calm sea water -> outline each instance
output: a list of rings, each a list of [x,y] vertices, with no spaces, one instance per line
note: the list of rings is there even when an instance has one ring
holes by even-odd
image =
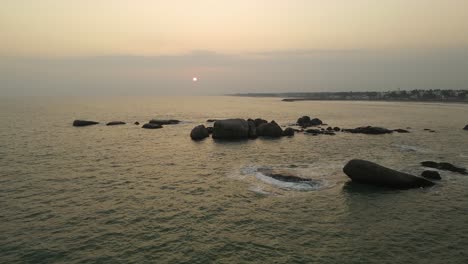
[[[275,98],[204,97],[155,97],[103,98],[1,98],[0,106],[0,263],[348,263],[468,263],[468,176],[441,171],[442,179],[434,188],[399,191],[349,184],[341,168],[352,158],[368,159],[393,168],[416,174],[423,170],[418,163],[425,160],[445,161],[468,167],[468,132],[461,129],[468,123],[468,106],[459,104],[396,103],[374,102],[282,102]],[[320,118],[329,125],[349,128],[364,125],[376,125],[391,128],[410,128],[411,133],[374,136],[340,133],[335,136],[314,136],[299,134],[292,138],[250,140],[237,142],[222,142],[209,139],[199,142],[191,141],[189,135],[192,128],[210,118],[260,117],[286,125],[305,114]],[[316,180],[313,186],[286,184],[272,180],[259,172],[258,168],[273,168]],[[134,121],[144,122],[152,118],[171,118],[183,120],[181,124],[157,130],[146,130],[134,125]],[[100,120],[101,125],[79,128],[71,127],[74,119]],[[105,127],[104,122],[120,120],[131,123],[125,126]],[[424,128],[435,129],[437,133],[425,132]]]

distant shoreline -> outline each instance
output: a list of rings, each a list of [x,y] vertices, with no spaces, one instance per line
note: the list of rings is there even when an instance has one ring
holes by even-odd
[[[365,101],[374,102],[410,102],[429,103],[457,103],[468,104],[468,101],[462,100],[410,100],[384,99],[337,99],[315,98],[285,98],[280,101],[288,102],[305,101],[362,101],[367,102]]]
[[[455,103],[468,104],[468,90],[443,90],[437,89],[435,90],[412,90],[382,91],[378,92],[376,91],[354,92],[350,91],[346,92],[297,92],[275,93],[245,93],[231,94],[231,96],[252,97],[269,97],[282,98],[282,101],[286,102],[305,101],[359,101],[390,102],[410,102],[433,103]]]

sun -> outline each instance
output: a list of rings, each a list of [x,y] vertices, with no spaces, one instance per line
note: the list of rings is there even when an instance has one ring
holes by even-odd
[[[198,80],[198,78],[197,77],[193,77],[192,80],[193,82],[197,82]]]

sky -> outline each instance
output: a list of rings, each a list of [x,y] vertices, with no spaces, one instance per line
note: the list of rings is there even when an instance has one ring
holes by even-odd
[[[360,91],[402,89],[468,89],[468,79],[466,72],[468,64],[468,0],[294,0],[286,1],[274,0],[238,1],[206,0],[191,1],[123,0],[0,0],[0,95],[197,95],[248,92]],[[193,77],[199,77],[197,82],[192,81]]]

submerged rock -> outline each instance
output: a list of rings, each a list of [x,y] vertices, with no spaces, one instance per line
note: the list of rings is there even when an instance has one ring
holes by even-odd
[[[465,175],[468,175],[468,173],[466,169],[464,168],[458,167],[452,164],[446,162],[442,162],[438,163],[433,161],[425,161],[421,162],[421,165],[425,167],[435,168],[437,169],[455,172]]]
[[[74,120],[73,125],[73,126],[77,127],[88,126],[98,124],[100,123],[95,121],[77,120]]]
[[[219,120],[217,119],[209,119],[205,122],[210,122],[208,123],[214,122]]]
[[[180,121],[178,120],[163,120],[153,119],[149,121],[150,124],[165,125],[171,125],[180,123]]]
[[[266,137],[270,137],[277,138],[282,136],[283,135],[283,131],[279,125],[278,125],[274,120],[269,123],[265,123],[260,125],[261,126],[257,127],[257,135],[259,136]]]
[[[302,178],[294,175],[283,173],[276,173],[268,169],[266,170],[260,170],[261,173],[266,176],[270,177],[279,181],[287,182],[291,182],[295,183],[300,182],[311,182],[312,180],[313,179]]]
[[[200,140],[209,137],[209,132],[207,128],[203,125],[199,125],[195,127],[194,127],[191,132],[190,135],[191,139],[194,140]]]
[[[441,178],[440,173],[436,171],[426,170],[427,171],[423,171],[421,174],[422,177],[434,180],[440,180]]]
[[[395,129],[392,131],[396,132],[401,133],[411,133],[407,130],[403,129]]]
[[[341,129],[338,127],[334,127],[333,130],[337,132],[339,132]]]
[[[433,186],[434,183],[425,179],[391,169],[366,160],[353,159],[346,164],[343,169],[343,172],[355,182],[374,185],[400,189],[416,188]]]
[[[143,125],[142,128],[149,129],[158,129],[162,128],[162,125],[158,124],[147,123]]]
[[[106,124],[106,126],[123,125],[127,124],[126,123],[122,121],[113,121]]]
[[[213,127],[206,127],[207,130],[209,134],[212,134],[214,129]]]
[[[247,121],[243,119],[228,119],[224,120],[219,120],[214,123],[213,136],[212,134],[213,139],[244,139],[248,138],[249,134],[249,125]]]
[[[386,128],[370,126],[366,126],[364,127],[360,127],[352,129],[344,129],[341,131],[353,133],[372,134],[376,135],[381,134],[388,134],[393,132],[393,131]]]
[[[139,125],[141,124],[137,121],[133,123],[135,124],[133,125]]]

